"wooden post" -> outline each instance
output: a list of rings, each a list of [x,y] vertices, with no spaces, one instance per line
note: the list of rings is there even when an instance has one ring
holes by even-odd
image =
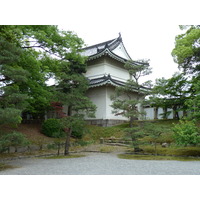
[[[104,144],[104,138],[100,138],[100,144]]]

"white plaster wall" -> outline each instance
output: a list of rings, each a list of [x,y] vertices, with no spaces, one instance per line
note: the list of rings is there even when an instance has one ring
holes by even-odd
[[[168,119],[173,119],[173,109],[167,109],[168,112],[171,112],[169,116],[168,115]]]
[[[105,74],[109,74],[114,78],[118,80],[125,81],[129,79],[130,79],[130,75],[129,75],[128,71],[121,67],[119,67],[109,62],[103,62],[105,63],[94,64],[96,65],[91,65],[87,67],[87,73],[86,71],[85,76],[90,78],[95,77],[101,76]]]
[[[98,63],[100,64],[91,65],[87,67],[87,72],[85,74],[86,77],[96,76],[101,75],[106,73],[106,67],[105,65],[107,64],[103,63]]]
[[[163,109],[162,108],[158,108],[158,119],[163,119],[161,114],[163,113]]]
[[[118,80],[125,81],[129,79],[130,79],[130,75],[129,75],[128,71],[123,68],[113,65],[109,63],[106,63],[105,67],[105,71],[106,73],[111,75],[114,78]]]
[[[183,111],[179,111],[178,114],[179,112],[179,117],[182,118],[183,116]]]
[[[115,89],[114,87],[106,87],[106,98],[107,96],[106,101],[106,118],[109,119],[123,120],[127,120],[127,118],[120,115],[116,116],[114,116],[116,115],[112,113],[113,108],[111,107],[112,103],[112,102],[110,98],[110,97],[113,93],[114,95]]]
[[[144,108],[145,113],[146,111],[146,116],[145,116],[147,120],[148,120],[154,119],[154,108],[150,107],[151,108]]]
[[[104,87],[94,87],[96,88],[92,88],[88,90],[86,96],[87,94],[87,98],[88,96],[92,102],[97,106],[97,109],[95,114],[95,118],[90,118],[93,119],[106,119],[106,88]],[[86,117],[85,119],[90,119]]]
[[[154,118],[154,108],[150,107],[151,108],[144,108],[144,109],[146,112],[146,119],[149,120],[153,120]],[[163,109],[161,108],[160,108],[158,110],[158,119],[162,119],[162,117],[163,116],[159,115],[163,113]],[[173,110],[172,109],[168,109],[167,111],[171,111],[170,116],[169,114],[168,119],[173,119]],[[183,111],[179,111],[178,114],[179,112],[179,116],[180,118],[183,117]]]

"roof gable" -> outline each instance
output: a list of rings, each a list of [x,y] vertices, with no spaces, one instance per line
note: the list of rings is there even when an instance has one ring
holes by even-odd
[[[117,60],[123,62],[124,64],[124,61],[131,60],[131,58],[127,52],[124,45],[122,41],[121,34],[119,34],[119,37],[115,39],[110,40],[105,42],[90,46],[83,49],[82,55],[84,56],[88,56],[90,61],[94,59],[103,56],[101,55],[105,55],[105,53],[109,55],[115,59],[117,58]]]

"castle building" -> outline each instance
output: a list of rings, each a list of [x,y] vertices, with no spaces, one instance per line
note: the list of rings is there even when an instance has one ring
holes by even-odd
[[[128,120],[128,119],[120,115],[116,115],[112,113],[112,109],[111,105],[112,103],[110,97],[115,92],[115,88],[121,86],[125,85],[126,81],[131,78],[130,74],[124,67],[125,63],[130,60],[132,60],[127,51],[122,41],[121,35],[119,33],[119,37],[114,39],[91,46],[84,48],[83,55],[88,57],[87,70],[85,75],[89,80],[90,86],[87,95],[90,99],[97,107],[96,114],[96,118],[86,118],[89,124],[104,126],[110,126],[121,123]],[[132,95],[140,95],[133,91]],[[137,64],[137,62],[134,63]]]

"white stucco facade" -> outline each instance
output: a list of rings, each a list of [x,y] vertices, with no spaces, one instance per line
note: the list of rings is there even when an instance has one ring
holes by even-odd
[[[112,113],[112,108],[111,106],[112,102],[110,98],[111,95],[114,94],[115,89],[114,87],[106,86],[101,86],[103,87],[92,88],[88,90],[87,95],[90,99],[97,107],[96,113],[95,114],[95,119],[101,120],[126,120],[128,119],[119,115],[117,117],[116,115]],[[85,118],[88,119],[94,119],[94,118]]]
[[[106,57],[102,59],[99,59],[99,62],[91,62],[91,64],[87,66],[87,71],[85,74],[86,77],[89,78],[94,78],[102,76],[106,74],[108,74],[112,75],[115,79],[123,81],[128,81],[126,80],[130,79],[130,75],[126,69],[124,68],[122,64],[116,61],[114,61],[110,58],[108,57]]]

